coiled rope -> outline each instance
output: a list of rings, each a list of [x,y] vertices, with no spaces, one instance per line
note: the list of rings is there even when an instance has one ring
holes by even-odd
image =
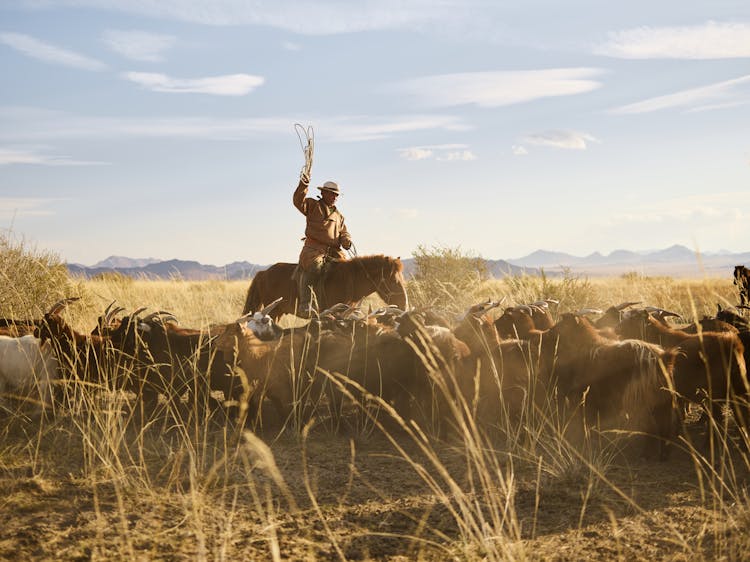
[[[300,172],[300,180],[301,180],[309,184],[311,176],[311,170],[313,162],[314,148],[314,132],[312,126],[310,125],[306,128],[302,125],[296,122],[295,128],[305,159],[305,163]],[[305,140],[303,141],[303,136],[304,134]]]

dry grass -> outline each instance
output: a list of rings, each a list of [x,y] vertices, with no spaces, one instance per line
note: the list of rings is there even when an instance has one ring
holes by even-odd
[[[501,435],[486,433],[472,422],[469,405],[456,405],[452,419],[457,429],[446,441],[404,419],[372,395],[363,417],[371,416],[365,430],[341,435],[319,419],[295,431],[252,433],[217,414],[166,423],[142,423],[131,413],[129,396],[69,382],[65,402],[50,418],[30,419],[21,412],[3,418],[0,433],[1,558],[70,560],[91,559],[424,560],[743,559],[750,548],[750,505],[747,498],[748,456],[733,428],[717,431],[712,455],[702,450],[699,424],[688,425],[684,440],[666,463],[640,460],[628,450],[626,436],[593,433],[575,446],[564,438],[563,422],[549,409],[528,406],[519,422],[500,412]],[[731,279],[680,280],[628,277],[603,280],[530,278],[483,281],[460,298],[456,311],[473,302],[505,296],[508,304],[547,298],[560,299],[560,311],[638,300],[692,317],[714,312],[716,304],[736,301]],[[173,312],[186,327],[231,322],[242,310],[247,282],[149,282],[112,278],[70,284],[83,299],[66,310],[67,319],[80,331],[90,331],[99,313],[113,300],[130,310],[141,306]],[[334,372],[329,377],[353,394],[359,391]],[[31,305],[20,314],[36,314]]]

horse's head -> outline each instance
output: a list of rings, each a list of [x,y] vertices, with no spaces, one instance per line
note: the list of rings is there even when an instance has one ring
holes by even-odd
[[[386,257],[380,272],[380,277],[377,281],[375,289],[378,294],[387,304],[391,304],[396,306],[402,310],[408,310],[408,298],[406,290],[406,283],[403,274],[403,265],[400,258],[394,258]]]

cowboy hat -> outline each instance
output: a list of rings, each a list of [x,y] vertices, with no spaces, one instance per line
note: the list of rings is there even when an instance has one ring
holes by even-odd
[[[332,181],[327,181],[322,185],[317,188],[321,191],[329,191],[338,195],[340,195],[340,190],[338,184]]]

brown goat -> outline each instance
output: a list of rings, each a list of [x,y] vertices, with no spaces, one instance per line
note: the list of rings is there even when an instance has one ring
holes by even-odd
[[[470,347],[445,326],[425,325],[421,319],[421,315],[409,312],[399,317],[398,332],[403,340],[411,348],[408,353],[404,353],[402,361],[411,361],[413,366],[409,380],[409,391],[414,399],[413,403],[418,410],[417,420],[429,424],[441,435],[445,434],[450,424],[455,421],[458,403],[456,398],[462,394],[459,371],[462,362],[471,355]]]
[[[747,409],[750,392],[747,383],[745,348],[739,335],[733,332],[703,332],[699,334],[691,334],[668,327],[645,313],[633,316],[620,324],[617,330],[622,337],[636,337],[674,349],[677,353],[674,372],[675,389],[679,395],[685,399],[706,406],[703,401],[708,400],[709,408],[716,417],[720,415],[722,403],[729,402],[733,408],[738,426],[746,430],[750,420]]]
[[[750,331],[750,321],[740,313],[739,309],[733,308],[728,308],[722,309],[720,303],[717,307],[716,319],[723,321],[735,327],[740,331]]]
[[[524,307],[509,307],[504,310],[503,314],[495,320],[494,325],[500,338],[506,339],[513,338],[527,339],[531,331],[536,329],[534,321],[530,313],[526,311]]]
[[[464,355],[468,355],[468,348],[447,329],[424,329],[408,312],[399,318],[399,332],[376,323],[359,319],[335,322],[327,320],[322,327],[315,321],[309,327],[287,331],[274,340],[262,341],[242,323],[229,324],[215,344],[226,356],[235,356],[237,365],[245,374],[253,392],[244,397],[251,421],[263,420],[262,405],[267,398],[282,423],[294,418],[301,423],[307,421],[316,409],[326,404],[322,399],[324,392],[328,399],[327,407],[336,425],[342,420],[353,398],[357,417],[366,409],[369,415],[378,416],[380,408],[374,397],[389,405],[405,421],[413,420],[423,427],[439,427],[442,408],[432,386]],[[379,416],[381,422],[388,423],[388,417]]]
[[[132,323],[127,330],[115,329],[111,339],[121,344],[121,348],[137,359],[137,370],[141,384],[140,391],[148,405],[153,407],[159,394],[165,396],[172,406],[177,406],[181,396],[187,392],[191,400],[191,405],[202,411],[205,406],[213,403],[210,396],[211,390],[221,390],[227,400],[231,393],[229,371],[223,354],[213,344],[217,335],[224,330],[223,326],[201,330],[182,327],[170,320],[173,316],[163,313],[154,313],[140,320],[135,313],[123,323]],[[133,325],[137,327],[134,334]]]
[[[562,407],[575,406],[574,415],[581,414],[585,424],[600,423],[602,427],[609,427],[643,432],[658,439],[660,460],[666,458],[668,442],[674,438],[676,429],[674,401],[670,391],[675,352],[665,350],[659,346],[636,340],[613,341],[601,336],[587,319],[571,314],[564,314],[561,319],[545,336],[542,346],[546,359],[543,363],[546,369],[545,377],[558,391],[558,398]]]
[[[530,332],[534,330],[544,331],[550,328],[554,325],[554,321],[550,312],[548,302],[557,302],[555,301],[537,301],[536,303],[507,307],[502,315],[496,319],[494,323],[500,338],[507,339],[528,339]]]
[[[113,365],[119,357],[115,352],[110,338],[106,336],[87,335],[76,332],[59,314],[68,303],[78,300],[77,298],[68,298],[55,303],[45,315],[39,328],[39,337],[42,343],[50,341],[58,358],[62,371],[70,377],[82,379],[93,382],[103,382],[103,378],[113,373],[108,367]]]
[[[594,326],[598,329],[613,328],[620,323],[625,313],[626,315],[625,309],[640,303],[636,301],[627,302],[627,301],[617,305],[611,306],[604,311],[603,315],[594,322]]]
[[[290,334],[284,334],[278,339],[267,341],[262,340],[250,329],[242,323],[233,323],[226,326],[214,343],[215,348],[226,358],[234,358],[233,364],[242,369],[244,380],[243,385],[235,385],[229,392],[240,404],[241,411],[247,407],[247,421],[253,424],[259,424],[263,417],[262,404],[266,398],[271,402],[281,423],[285,424],[291,417],[300,395],[311,391],[313,380],[320,389],[320,378],[308,368],[308,358],[315,353],[315,348],[304,330],[298,330]]]
[[[467,344],[471,354],[461,360],[456,375],[463,402],[482,428],[505,428],[504,420],[515,424],[520,419],[523,411],[530,403],[543,397],[534,369],[536,362],[532,353],[535,348],[526,341],[516,339],[501,341],[494,324],[485,317],[467,315],[464,319],[454,330],[455,336]],[[528,335],[541,332],[532,330]]]

